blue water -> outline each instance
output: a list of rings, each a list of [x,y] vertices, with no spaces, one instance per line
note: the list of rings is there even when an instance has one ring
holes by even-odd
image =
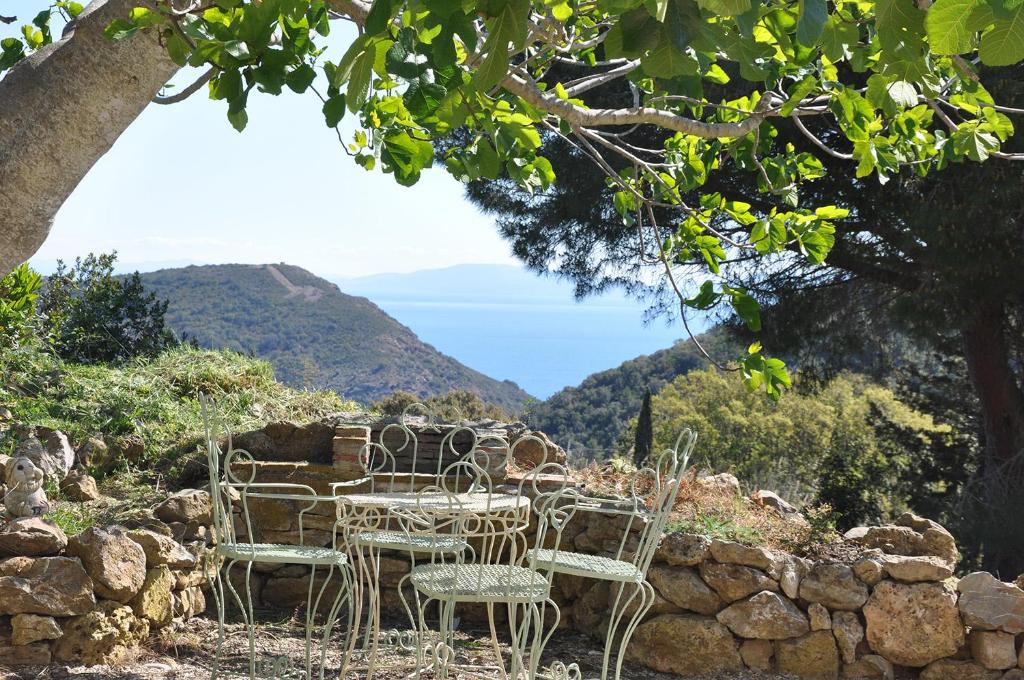
[[[663,321],[644,326],[642,304],[604,304],[600,299],[581,303],[546,303],[484,302],[434,298],[429,301],[370,295],[371,299],[386,312],[411,329],[424,341],[461,362],[491,377],[512,380],[535,397],[544,399],[565,386],[576,385],[592,373],[615,367],[627,360],[671,346],[682,335],[679,328],[667,327]]]

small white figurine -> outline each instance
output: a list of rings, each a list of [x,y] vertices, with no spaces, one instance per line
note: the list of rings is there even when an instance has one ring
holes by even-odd
[[[8,490],[4,497],[4,507],[14,518],[41,516],[49,510],[49,503],[44,490],[42,489],[44,474],[28,457],[18,456],[9,460],[5,467],[5,477]]]

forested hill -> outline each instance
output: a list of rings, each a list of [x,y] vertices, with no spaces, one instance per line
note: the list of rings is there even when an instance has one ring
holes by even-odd
[[[147,289],[170,301],[166,320],[175,332],[209,348],[228,348],[270,360],[279,379],[292,386],[335,389],[345,397],[365,403],[400,389],[427,396],[465,388],[515,414],[530,396],[511,381],[499,381],[482,374],[437,351],[367,299],[346,295],[335,285],[298,267],[278,264],[272,265],[211,265],[162,270],[141,275]]]
[[[627,361],[618,367],[590,375],[579,386],[565,388],[543,402],[531,405],[527,418],[530,425],[547,433],[559,444],[589,458],[603,459],[618,451],[613,451],[629,420],[638,414],[646,387],[655,392],[677,376],[707,365],[707,361],[689,340],[680,340],[670,348]],[[734,357],[738,351],[723,329],[714,329],[698,337],[713,356]]]

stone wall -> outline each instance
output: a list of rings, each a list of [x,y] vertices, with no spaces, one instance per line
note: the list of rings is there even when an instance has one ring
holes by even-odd
[[[57,661],[91,665],[116,662],[130,648],[144,642],[154,629],[181,624],[205,610],[209,570],[208,525],[211,521],[209,495],[199,490],[171,497],[155,509],[167,522],[151,521],[152,528],[94,527],[68,538],[58,526],[39,517],[0,522],[0,666],[44,665]],[[172,524],[180,529],[177,541]],[[181,544],[186,536],[195,540]]]
[[[656,601],[635,635],[628,652],[629,659],[656,670],[686,676],[747,669],[788,673],[808,679],[919,677],[923,680],[1024,680],[1024,590],[980,571],[957,580],[952,573],[958,556],[952,536],[936,523],[908,514],[887,526],[858,528],[847,535],[843,560],[810,560],[779,551],[684,533],[668,533],[663,539],[647,576],[656,593]],[[562,611],[562,625],[594,635],[596,645],[603,643],[609,612],[618,587],[578,577],[557,576],[553,596]],[[579,513],[562,537],[567,550],[609,555],[622,537],[623,527],[602,514]],[[264,565],[256,580],[264,605],[290,607],[302,605],[309,588],[309,575],[302,569]],[[395,586],[410,567],[404,554],[385,554],[381,568],[385,609],[401,614]],[[474,619],[474,611],[461,614]]]

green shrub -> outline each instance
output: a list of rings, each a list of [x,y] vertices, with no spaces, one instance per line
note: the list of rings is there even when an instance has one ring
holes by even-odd
[[[70,269],[59,259],[56,272],[49,277],[40,299],[40,310],[46,319],[51,341],[56,352],[64,359],[81,363],[118,363],[137,357],[151,357],[177,342],[164,320],[168,303],[145,291],[139,273],[119,278],[112,273],[117,253],[78,257]]]
[[[36,302],[43,278],[25,263],[0,279],[0,345],[7,347],[15,346],[31,334],[31,326],[36,314]]]

